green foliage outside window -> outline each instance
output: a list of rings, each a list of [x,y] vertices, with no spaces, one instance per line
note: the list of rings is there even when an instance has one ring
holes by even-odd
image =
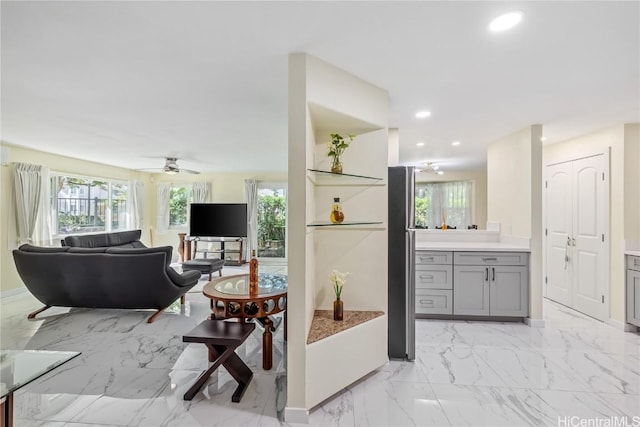
[[[286,208],[286,197],[275,192],[273,195],[260,195],[258,199],[258,256],[263,257],[285,257],[285,251]]]
[[[422,197],[415,197],[415,224],[416,228],[427,228],[428,224],[427,218],[428,214],[429,199]]]
[[[187,224],[187,210],[189,195],[188,189],[185,187],[172,187],[170,191],[169,212],[170,226],[182,226]]]

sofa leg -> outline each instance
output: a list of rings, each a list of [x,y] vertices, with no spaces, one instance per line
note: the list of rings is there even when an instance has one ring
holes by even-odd
[[[186,298],[184,294],[180,297],[180,304],[182,305],[186,304],[185,303]]]
[[[164,312],[165,308],[158,310],[152,315],[148,318],[147,323],[149,324],[154,322],[158,316]]]
[[[46,310],[52,306],[48,305],[45,305],[45,306],[31,313],[27,316],[29,320],[35,318],[36,315]]]

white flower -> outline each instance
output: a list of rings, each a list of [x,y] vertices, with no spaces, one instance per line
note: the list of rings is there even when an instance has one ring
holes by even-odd
[[[346,281],[346,277],[349,273],[347,272],[343,273],[338,271],[334,269],[330,275],[329,274],[329,279],[333,287],[337,299],[340,299],[342,289]]]

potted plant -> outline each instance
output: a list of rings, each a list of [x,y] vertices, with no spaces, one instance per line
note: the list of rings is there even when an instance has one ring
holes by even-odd
[[[346,138],[341,135],[337,133],[330,133],[331,141],[327,143],[328,152],[328,156],[332,157],[332,161],[331,172],[342,174],[342,167],[341,156],[348,147],[353,140],[355,136],[348,133]]]

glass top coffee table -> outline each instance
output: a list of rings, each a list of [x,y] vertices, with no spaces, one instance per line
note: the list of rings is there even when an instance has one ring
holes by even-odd
[[[284,339],[287,340],[286,331],[287,279],[286,275],[277,274],[259,273],[259,293],[254,296],[249,296],[249,274],[244,274],[215,278],[204,286],[203,294],[211,300],[212,319],[238,318],[242,321],[249,319],[255,319],[264,327],[263,340],[263,369],[267,370],[272,368],[272,332],[276,330],[272,316],[277,313],[284,312]]]
[[[13,425],[13,393],[34,380],[50,372],[65,363],[81,354],[80,352],[64,351],[17,350],[0,350],[0,407],[2,426],[9,427]]]

